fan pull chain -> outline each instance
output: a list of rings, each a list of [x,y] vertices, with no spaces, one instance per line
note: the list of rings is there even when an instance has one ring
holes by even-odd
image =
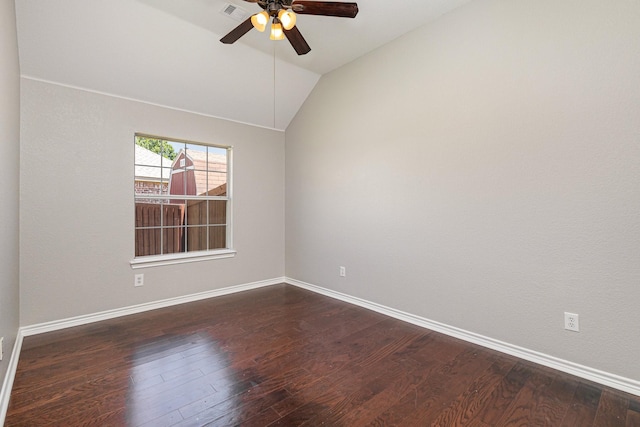
[[[273,127],[275,130],[276,126],[276,43],[272,43],[273,47]]]

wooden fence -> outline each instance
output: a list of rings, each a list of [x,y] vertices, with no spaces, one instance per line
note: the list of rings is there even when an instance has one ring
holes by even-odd
[[[208,201],[190,201],[187,205],[187,251],[194,251],[212,249],[221,249],[226,247],[226,222],[227,200],[210,200]],[[208,205],[209,224],[207,227],[207,207]]]
[[[142,256],[164,254],[178,253],[183,251],[184,243],[183,235],[184,209],[184,204],[156,204],[136,203],[135,208],[135,221],[136,225],[135,240],[135,257]],[[161,211],[165,221],[161,222]],[[161,223],[164,227],[160,228]]]
[[[158,204],[136,203],[135,210],[136,235],[135,242],[135,257],[141,256],[178,253],[188,251],[219,249],[226,247],[226,222],[227,200],[206,200],[204,201],[189,201],[186,205],[186,216],[185,212],[185,204]],[[207,225],[207,210],[208,208],[209,219]],[[161,211],[164,219],[161,223]],[[185,229],[187,230],[185,239]]]
[[[226,224],[227,200],[210,200],[208,201],[189,201],[187,208],[187,251],[194,251],[210,249],[219,249],[226,248]],[[208,196],[227,196],[227,184],[225,183],[206,192]],[[209,220],[207,225],[207,205],[208,207]]]

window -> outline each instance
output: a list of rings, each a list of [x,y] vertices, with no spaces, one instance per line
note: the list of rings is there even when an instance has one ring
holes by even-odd
[[[135,258],[131,263],[132,267],[181,262],[232,256],[230,217],[231,209],[231,147],[218,146],[199,143],[167,139],[137,134],[135,138],[135,167],[134,186],[135,208]]]

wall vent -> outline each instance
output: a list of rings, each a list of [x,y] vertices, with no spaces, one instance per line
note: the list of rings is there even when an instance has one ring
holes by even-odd
[[[238,6],[229,3],[225,3],[223,7],[220,12],[221,13],[239,22],[246,20],[249,15],[247,11]]]

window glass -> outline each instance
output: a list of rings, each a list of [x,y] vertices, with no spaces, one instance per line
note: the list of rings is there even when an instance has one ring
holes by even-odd
[[[139,257],[209,251],[229,248],[230,199],[228,192],[230,148],[190,142],[184,142],[141,135],[135,135],[135,172],[134,183],[135,205],[135,256]]]

